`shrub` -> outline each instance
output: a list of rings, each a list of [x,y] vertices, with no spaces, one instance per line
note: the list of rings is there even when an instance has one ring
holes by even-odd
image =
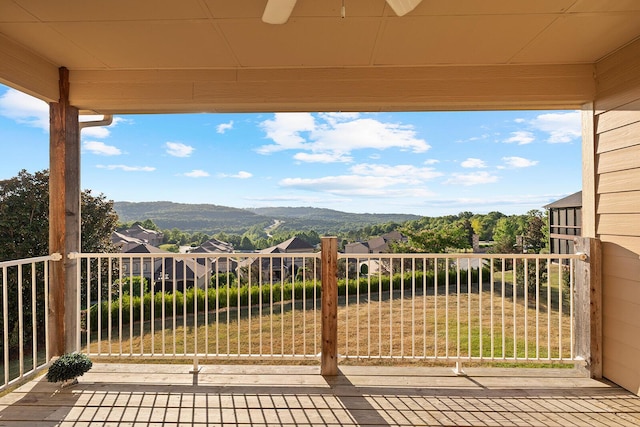
[[[86,372],[92,367],[92,362],[87,355],[79,353],[68,353],[63,355],[51,364],[47,373],[47,380],[50,382],[58,382],[71,380],[83,375]]]

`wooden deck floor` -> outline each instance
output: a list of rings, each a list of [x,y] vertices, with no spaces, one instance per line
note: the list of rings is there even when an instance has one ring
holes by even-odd
[[[96,364],[75,386],[61,390],[41,377],[0,398],[0,426],[207,426],[226,425],[345,426],[364,425],[378,426],[403,425],[460,426],[640,426],[640,398],[611,384],[587,379],[572,370],[535,370],[467,369],[468,377],[455,376],[451,370],[442,368],[342,367],[339,377],[326,379],[319,375],[319,368],[314,366],[268,366],[204,365],[195,384],[190,365],[174,365]]]

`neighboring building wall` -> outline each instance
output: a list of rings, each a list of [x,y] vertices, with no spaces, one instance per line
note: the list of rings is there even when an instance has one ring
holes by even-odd
[[[550,253],[555,254],[572,254],[575,252],[574,247],[574,238],[582,235],[581,229],[582,225],[582,192],[578,192],[545,206],[548,210],[549,218],[549,239]]]
[[[603,331],[603,373],[605,377],[635,393],[640,393],[640,154],[640,40],[599,62],[596,67],[597,91],[593,120],[594,135],[591,142],[588,128],[585,133],[586,150],[582,157],[585,165],[583,196],[583,215],[595,215],[591,218],[584,217],[584,235],[592,237],[585,227],[589,226],[602,241]],[[593,181],[589,179],[588,168],[596,172],[591,174]],[[593,153],[587,149],[592,141]],[[585,191],[592,193],[585,199]]]

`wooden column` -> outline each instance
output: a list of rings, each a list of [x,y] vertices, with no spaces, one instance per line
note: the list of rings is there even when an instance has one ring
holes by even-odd
[[[582,357],[586,362],[589,375],[593,378],[602,378],[602,299],[601,276],[601,244],[599,239],[581,237],[577,237],[574,242],[576,252],[586,254],[586,260],[576,262],[574,297],[575,306],[573,323],[575,340],[574,347],[576,356]]]
[[[337,307],[338,303],[337,280],[337,237],[323,237],[321,243],[321,273],[322,295],[321,305],[322,323],[321,374],[324,376],[334,376],[338,374],[337,332]]]
[[[49,316],[49,349],[52,357],[77,350],[76,346],[77,312],[76,261],[67,259],[67,253],[80,251],[80,137],[78,109],[69,105],[69,76],[67,68],[60,68],[59,92],[60,96],[59,102],[50,104],[50,167],[49,190],[49,253],[59,252],[63,257],[62,261],[52,263],[50,271]]]

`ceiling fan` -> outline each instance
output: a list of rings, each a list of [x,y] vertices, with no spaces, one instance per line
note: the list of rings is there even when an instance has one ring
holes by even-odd
[[[262,18],[263,22],[271,24],[282,24],[286,23],[293,10],[297,0],[268,0]],[[398,16],[402,16],[413,10],[422,0],[385,0]]]

